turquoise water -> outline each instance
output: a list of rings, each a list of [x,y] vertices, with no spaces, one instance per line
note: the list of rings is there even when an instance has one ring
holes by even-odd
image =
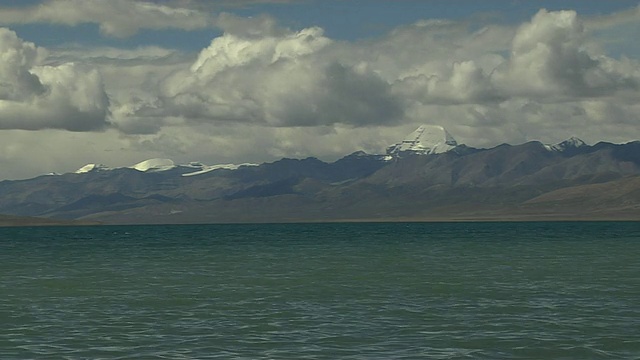
[[[573,359],[640,359],[640,223],[452,223],[233,225],[36,228],[0,228],[0,359],[58,358],[63,359]]]

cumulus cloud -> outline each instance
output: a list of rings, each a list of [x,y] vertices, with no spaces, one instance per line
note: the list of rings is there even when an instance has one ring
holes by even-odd
[[[611,24],[619,31],[636,13],[630,12],[603,19],[581,17],[573,11],[541,11],[519,25],[490,24],[487,19],[429,20],[399,27],[380,37],[357,41],[340,41],[329,38],[321,28],[284,29],[270,16],[247,18],[221,13],[214,15],[206,2],[181,1],[177,2],[127,2],[129,13],[140,4],[156,9],[166,7],[169,18],[184,19],[178,9],[184,8],[207,16],[206,25],[225,29],[207,47],[194,54],[155,47],[124,49],[98,47],[89,49],[68,47],[45,50],[21,40],[10,31],[0,31],[0,128],[90,130],[113,126],[112,135],[132,148],[127,156],[171,157],[178,161],[200,160],[208,163],[223,162],[269,161],[284,156],[294,157],[317,156],[329,160],[359,149],[378,153],[423,123],[443,125],[462,143],[479,147],[535,140],[553,143],[575,135],[591,143],[601,140],[626,141],[639,138],[640,63],[637,57],[609,54],[593,31],[601,34]],[[135,15],[146,19],[112,36],[124,36],[143,28],[152,28],[159,18],[151,11]],[[90,23],[118,22],[117,16],[96,17]],[[53,0],[44,5],[72,4],[72,1]]]
[[[44,54],[42,50],[37,48],[33,43],[24,42],[18,38],[16,34],[8,29],[0,28],[0,71],[0,100],[22,100],[31,96],[43,93],[45,90],[38,77],[30,72],[31,68],[42,59]]]
[[[403,30],[402,37],[417,41],[415,35],[427,31],[426,44],[437,49],[437,55],[425,53],[426,62],[422,64],[408,64],[410,69],[395,81],[395,89],[406,98],[411,98],[424,104],[497,104],[511,98],[524,97],[544,101],[556,101],[569,102],[584,98],[610,96],[618,92],[637,91],[640,87],[640,78],[637,74],[638,62],[628,59],[615,59],[592,50],[582,21],[574,11],[564,11],[550,12],[542,9],[532,19],[513,30],[501,29],[504,35],[497,35],[492,27],[485,27],[474,33],[459,33],[465,24],[438,23]],[[470,44],[469,39],[483,40],[488,46],[482,50]],[[444,25],[448,28],[447,36],[435,36]],[[441,51],[450,54],[448,59],[440,55]],[[511,36],[510,43],[505,43],[505,35]],[[436,30],[429,29],[437,26]]]
[[[379,39],[356,42],[335,41],[326,37],[320,28],[310,28],[294,31],[252,32],[227,33],[216,38],[189,64],[167,76],[152,87],[158,90],[137,94],[113,107],[113,120],[124,133],[152,134],[168,126],[176,127],[208,124],[215,127],[240,124],[279,128],[298,127],[366,127],[380,126],[409,130],[420,123],[434,123],[449,127],[470,145],[485,146],[503,142],[518,142],[535,139],[563,140],[557,137],[579,135],[588,139],[589,135],[569,130],[602,125],[593,112],[586,109],[591,100],[601,99],[610,104],[607,113],[613,116],[625,116],[627,124],[638,117],[619,110],[637,100],[640,65],[636,59],[609,57],[595,46],[580,17],[573,11],[551,12],[542,9],[527,22],[513,27],[467,21],[423,21],[396,29]]]
[[[108,125],[106,119],[108,112],[109,101],[103,86],[101,76],[96,69],[86,69],[81,66],[71,63],[62,64],[57,66],[46,66],[40,65],[44,52],[31,43],[22,41],[14,32],[0,27],[0,91],[0,129],[14,129],[35,130],[47,128],[55,128],[76,131],[85,131],[101,129]]]
[[[591,54],[586,46],[584,26],[575,11],[567,11],[549,12],[543,9],[534,16],[531,21],[522,25],[518,30],[513,40],[509,61],[495,74],[496,81],[508,91],[522,96],[564,98],[588,97],[609,95],[617,91],[629,89],[639,89],[640,79],[633,74],[623,72],[617,61],[602,54],[598,55]]]
[[[413,98],[422,103],[427,103],[447,105],[499,102],[507,98],[501,94],[492,82],[489,75],[472,60],[453,63],[444,76],[435,74],[429,75],[422,74],[404,78],[396,82],[395,90],[407,98]]]
[[[364,64],[343,64],[336,58],[323,52],[332,44],[320,28],[309,28],[296,32],[289,32],[282,35],[257,37],[226,34],[214,39],[209,47],[203,50],[189,68],[173,74],[160,84],[160,91],[156,97],[138,101],[114,112],[114,121],[125,131],[146,131],[147,127],[141,129],[127,125],[130,119],[135,118],[147,124],[160,124],[168,119],[197,123],[217,123],[232,122],[249,123],[279,127],[286,126],[312,126],[338,124],[357,126],[391,123],[402,118],[402,105],[400,99],[392,93],[390,84]]]

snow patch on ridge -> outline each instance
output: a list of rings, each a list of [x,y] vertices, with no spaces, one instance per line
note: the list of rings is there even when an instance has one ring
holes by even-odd
[[[447,152],[457,147],[458,143],[448,131],[443,126],[429,125],[422,125],[410,134],[400,143],[390,146],[387,150],[387,155],[397,155],[404,152],[408,152],[420,154],[438,154]]]
[[[243,166],[258,166],[258,164],[248,163],[238,164],[240,165],[233,164],[229,164],[207,165],[202,165],[202,169],[198,171],[190,173],[183,174],[180,176],[187,177],[194,176],[204,174],[215,170],[222,169],[235,170]]]
[[[141,172],[150,173],[166,171],[174,169],[181,169],[181,172],[187,172],[180,175],[185,177],[194,176],[207,173],[215,170],[222,169],[235,170],[244,166],[258,166],[259,164],[250,163],[234,164],[227,164],[207,165],[200,162],[190,162],[187,164],[175,164],[171,159],[153,158],[141,162],[131,166],[119,168],[112,168],[102,164],[88,164],[75,171],[76,174],[82,174],[97,171],[104,171],[122,169],[133,169]],[[192,172],[188,172],[188,171],[192,168]],[[58,174],[52,173],[50,175],[56,175]]]
[[[90,163],[80,168],[73,173],[80,174],[82,174],[97,171],[105,171],[110,170],[112,169],[103,164],[98,164]]]
[[[154,158],[156,159],[151,159],[143,161],[131,167],[136,170],[143,172],[156,172],[170,170],[176,167],[175,163],[172,160],[168,159]]]

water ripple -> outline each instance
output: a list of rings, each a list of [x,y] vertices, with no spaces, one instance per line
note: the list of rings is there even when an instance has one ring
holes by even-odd
[[[538,224],[346,224],[96,228],[0,229],[0,359],[48,358],[81,359],[460,359],[640,359],[640,262],[636,261],[640,248],[640,233],[636,224]]]

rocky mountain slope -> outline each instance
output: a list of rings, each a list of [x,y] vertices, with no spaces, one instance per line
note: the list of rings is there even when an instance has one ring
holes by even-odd
[[[446,130],[440,127],[425,126],[418,129],[401,142],[390,147],[385,155],[374,155],[358,152],[329,164],[314,158],[300,159],[283,159],[272,163],[210,166],[199,163],[178,165],[167,159],[153,159],[125,168],[112,168],[102,165],[88,164],[74,173],[44,176],[25,180],[0,182],[0,213],[66,219],[96,220],[108,223],[172,223],[403,220],[482,219],[486,220],[537,219],[640,219],[640,141],[621,144],[600,143],[590,146],[575,138],[553,145],[531,142],[515,146],[505,144],[489,149],[477,149],[458,144]]]

